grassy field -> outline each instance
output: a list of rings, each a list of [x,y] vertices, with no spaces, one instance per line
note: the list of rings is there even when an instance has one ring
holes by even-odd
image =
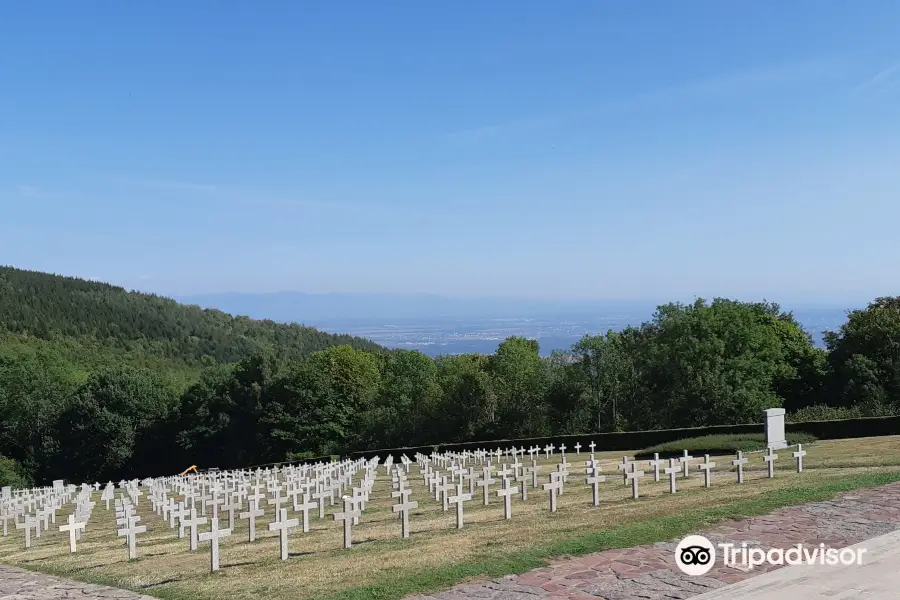
[[[527,502],[514,498],[512,521],[503,519],[503,505],[492,492],[491,505],[482,507],[480,488],[466,506],[465,529],[456,530],[453,506],[446,514],[424,487],[415,466],[411,472],[412,499],[421,505],[410,514],[411,538],[401,540],[399,518],[391,513],[390,482],[381,469],[369,504],[353,534],[355,547],[349,551],[341,550],[342,528],[338,521],[313,519],[310,534],[295,529],[290,536],[291,558],[280,562],[277,534],[266,531],[272,508],[257,523],[257,541],[248,543],[246,521],[236,521],[235,531],[221,546],[221,571],[210,575],[208,545],[191,554],[186,543],[142,499],[138,511],[149,531],[138,538],[138,559],[129,562],[123,538],[116,538],[114,516],[99,501],[76,554],[69,554],[67,536],[52,529],[26,551],[20,530],[0,540],[0,562],[133,590],[171,600],[195,600],[259,598],[308,600],[372,598],[402,598],[405,594],[442,588],[468,577],[497,576],[540,566],[545,558],[672,539],[724,519],[767,512],[780,506],[829,497],[842,491],[900,479],[900,436],[862,439],[818,442],[809,446],[803,474],[796,474],[788,450],[780,451],[777,477],[768,480],[761,454],[751,454],[744,485],[738,485],[727,457],[721,457],[714,472],[712,488],[706,490],[695,467],[691,479],[679,479],[679,493],[670,495],[666,478],[654,484],[650,470],[641,482],[641,499],[631,500],[631,486],[624,486],[614,467],[625,453],[598,454],[609,480],[601,486],[602,506],[592,507],[590,488],[584,484],[582,462],[587,456],[568,454],[572,474],[559,501],[559,513],[550,514],[546,492],[530,489]],[[553,469],[558,459],[541,460],[545,472]],[[57,518],[61,524],[72,507],[68,507]]]

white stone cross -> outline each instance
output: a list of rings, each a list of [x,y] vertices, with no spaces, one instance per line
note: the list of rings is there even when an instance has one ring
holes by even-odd
[[[560,445],[559,449],[563,457],[565,457],[565,452],[567,448],[565,444],[564,443]]]
[[[744,482],[744,477],[743,466],[748,463],[748,459],[744,457],[742,451],[737,451],[737,458],[731,461],[733,466],[737,466],[738,482],[740,484]]]
[[[606,477],[600,474],[601,470],[599,462],[594,459],[586,462],[586,472],[588,476],[585,481],[587,484],[592,486],[592,496],[593,506],[600,506],[599,483],[606,482]]]
[[[628,479],[627,474],[630,463],[628,456],[623,456],[621,463],[617,464],[617,470],[622,471],[623,479],[623,485],[627,485]]]
[[[689,477],[689,473],[690,461],[695,458],[690,455],[687,450],[684,450],[681,458],[681,462],[683,467],[683,475],[685,478]]]
[[[797,451],[793,453],[793,457],[796,459],[797,465],[797,473],[803,472],[803,457],[808,453],[802,449],[802,444],[797,444]]]
[[[298,518],[288,519],[288,512],[287,508],[281,508],[277,514],[277,520],[268,524],[269,531],[279,531],[280,537],[280,553],[282,561],[286,561],[289,557],[288,538],[288,529],[299,526]]]
[[[76,553],[76,541],[79,530],[84,530],[86,526],[86,522],[76,522],[75,514],[69,514],[67,524],[59,526],[59,531],[64,532],[68,532],[69,534],[70,553]]]
[[[653,460],[648,461],[648,465],[653,469],[654,475],[654,481],[659,483],[660,479],[660,467],[664,466],[664,461],[660,459],[658,453],[654,453],[654,457]]]
[[[221,509],[228,512],[228,529],[234,530],[234,526],[235,510],[240,511],[244,505],[238,494],[233,494],[231,502],[224,504]]]
[[[401,491],[399,496],[400,500],[399,503],[393,505],[392,510],[395,513],[400,513],[401,523],[401,533],[403,538],[409,538],[409,511],[418,508],[418,502],[408,500],[411,490],[407,489]]]
[[[124,536],[127,541],[129,559],[134,559],[137,557],[136,546],[136,538],[137,534],[144,533],[148,530],[146,526],[138,526],[137,523],[136,517],[131,517],[122,529],[117,530],[118,537]]]
[[[677,473],[681,471],[680,465],[676,465],[676,459],[670,457],[669,462],[669,468],[664,469],[664,473],[669,476],[670,489],[670,493],[676,493],[676,479]]]
[[[576,455],[579,456],[580,456],[580,450],[582,446],[581,446],[580,442],[576,442],[575,446],[574,444],[574,448],[576,451]]]
[[[302,531],[307,534],[310,530],[309,521],[309,511],[317,507],[316,503],[312,501],[309,494],[303,494],[303,504],[294,503],[294,512],[301,512],[302,517],[301,521],[302,525]]]
[[[631,463],[631,470],[627,472],[626,476],[632,483],[632,490],[634,499],[638,499],[639,495],[638,484],[640,478],[645,474],[643,470],[637,470],[637,463]]]
[[[464,521],[464,502],[472,499],[472,495],[467,493],[463,493],[463,488],[460,482],[456,487],[456,495],[448,498],[449,503],[456,505],[456,517],[457,529],[462,529]],[[508,479],[503,478],[506,483]]]
[[[343,496],[343,512],[332,513],[334,521],[342,520],[344,524],[344,531],[343,548],[348,549],[352,547],[352,525],[353,521],[361,516],[360,510],[351,510],[351,497]]]
[[[31,515],[26,515],[22,523],[16,522],[15,525],[15,529],[24,529],[25,539],[25,548],[27,549],[31,547],[31,529],[39,530],[40,526],[40,520]]]
[[[765,462],[766,461],[768,469],[768,478],[774,478],[774,463],[777,459],[778,455],[774,453],[774,448],[768,447],[767,453],[764,457]]]
[[[195,508],[190,508],[188,518],[184,520],[184,524],[189,528],[189,547],[191,552],[197,551],[198,547],[198,526],[207,523],[207,517],[203,516],[197,516]]]
[[[557,492],[562,489],[563,485],[562,479],[558,477],[559,473],[549,473],[549,483],[542,484],[543,489],[549,493],[549,499],[550,511],[554,513],[557,512]]]
[[[705,487],[708,488],[711,486],[711,470],[716,466],[716,462],[710,462],[710,455],[706,454],[704,457],[704,463],[698,464],[698,469],[704,471],[704,477]]]
[[[219,540],[232,534],[232,529],[219,529],[219,519],[214,517],[210,521],[210,531],[199,534],[198,539],[201,542],[210,542],[210,569],[212,573],[219,569]]]
[[[489,485],[497,481],[491,477],[492,466],[485,466],[483,469],[483,477],[475,484],[483,488],[483,503],[486,507],[489,503]]]
[[[594,454],[596,445],[595,444],[592,440],[589,446],[592,456]]]
[[[504,515],[506,520],[511,519],[512,508],[511,503],[511,496],[519,493],[519,490],[515,487],[510,485],[510,480],[503,478],[503,488],[496,491],[497,497],[504,497]]]
[[[248,541],[251,542],[255,541],[256,533],[256,518],[265,516],[264,510],[258,508],[257,501],[251,496],[249,500],[249,506],[248,511],[239,513],[239,518],[248,520],[249,526],[248,537]]]

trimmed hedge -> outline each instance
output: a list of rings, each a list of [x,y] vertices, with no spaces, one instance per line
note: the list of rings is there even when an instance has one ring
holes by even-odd
[[[701,456],[705,454],[734,454],[738,451],[749,452],[764,450],[766,446],[765,436],[762,432],[758,434],[711,435],[673,441],[647,448],[635,454],[636,459],[650,458],[657,452],[661,458],[672,458],[680,456],[685,449],[694,456]],[[789,445],[802,444],[809,444],[817,440],[814,436],[804,433],[790,433],[785,436]]]
[[[637,448],[647,448],[676,441],[713,435],[724,435],[729,436],[762,434],[764,430],[763,423],[759,423],[631,432],[591,433],[535,438],[480,441],[361,451],[350,453],[351,458],[369,458],[378,456],[385,460],[391,454],[396,461],[404,454],[411,458],[417,453],[429,454],[433,452],[461,452],[465,450],[507,448],[512,446],[528,448],[535,445],[542,447],[552,443],[557,446],[564,444],[571,450],[579,442],[584,450],[593,440],[598,451],[633,450]],[[900,416],[846,419],[830,421],[785,422],[786,434],[803,433],[808,434],[819,440],[900,435]]]

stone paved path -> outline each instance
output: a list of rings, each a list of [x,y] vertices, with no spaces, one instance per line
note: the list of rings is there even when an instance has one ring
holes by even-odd
[[[428,596],[414,596],[406,600],[673,600],[689,598],[781,567],[777,566],[758,567],[749,572],[723,566],[720,561],[706,576],[692,577],[682,574],[675,564],[674,550],[678,540],[648,546],[606,551],[582,557],[553,560],[545,567],[523,574],[480,583],[462,584],[447,591]],[[841,548],[900,529],[900,482],[885,486],[858,491],[833,500],[789,507],[764,516],[726,523],[702,533],[713,542],[748,542],[766,549],[774,547],[786,548],[799,543]]]
[[[44,575],[13,567],[0,565],[0,600],[56,600],[73,598],[83,600],[101,599],[106,600],[157,600],[134,592],[110,587],[95,585]]]

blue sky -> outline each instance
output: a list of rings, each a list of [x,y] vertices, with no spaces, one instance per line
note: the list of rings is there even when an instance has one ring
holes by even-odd
[[[234,2],[193,0],[189,2],[22,2],[6,5],[0,29],[0,263],[102,279],[130,287],[177,295],[220,291],[401,292],[558,298],[652,298],[665,300],[717,295],[772,299],[854,301],[898,292],[900,185],[900,7],[898,1],[646,2]]]

